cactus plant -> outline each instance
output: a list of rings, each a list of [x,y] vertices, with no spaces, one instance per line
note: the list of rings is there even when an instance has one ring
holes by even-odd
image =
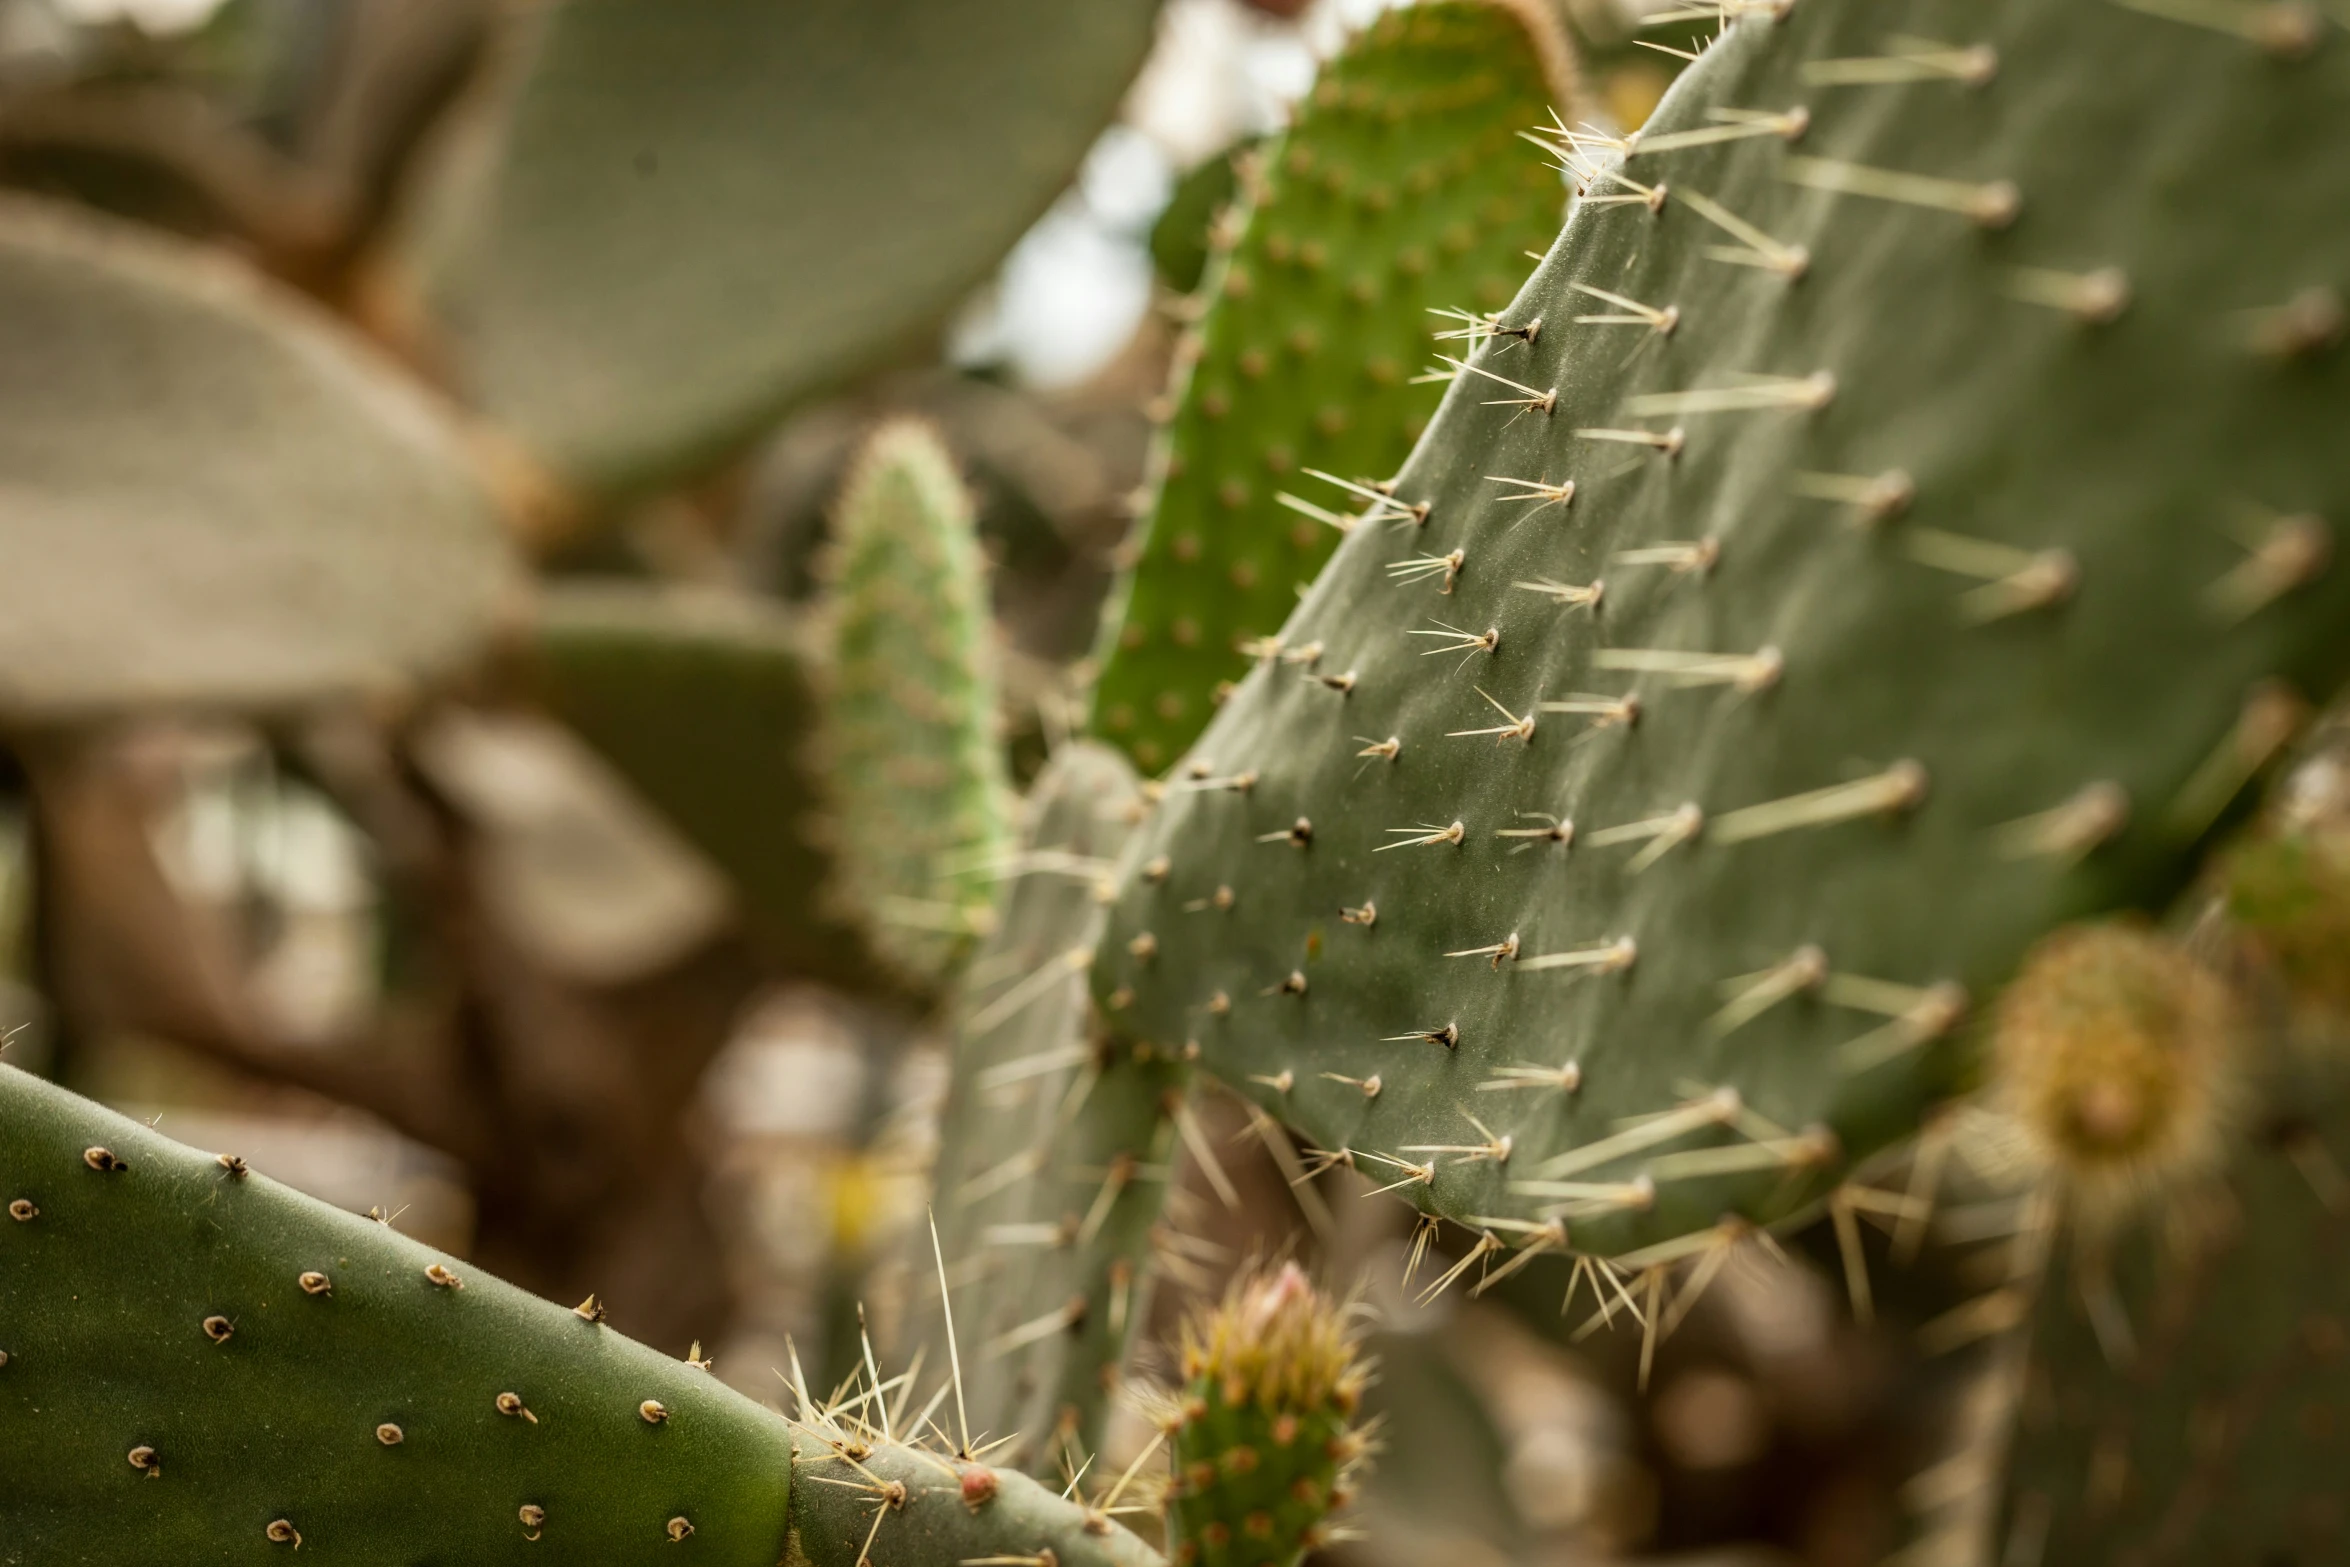
[[[833,893],[865,925],[879,954],[919,984],[936,980],[986,916],[993,868],[1008,846],[1008,783],[998,742],[992,632],[970,501],[950,456],[927,425],[903,420],[875,431],[843,487],[831,584],[836,600],[822,729],[836,859]]]
[[[479,654],[511,584],[511,560],[495,514],[449,421],[366,347],[296,296],[223,257],[70,208],[13,196],[0,200],[0,466],[8,474],[0,557],[15,602],[0,631],[0,709],[12,724],[74,722],[164,704],[264,712],[336,698],[396,695]],[[137,458],[125,456],[125,425],[136,428]]]
[[[2338,290],[2350,160],[2293,158],[2333,134],[2350,54],[2298,9],[2265,33],[2218,11],[2114,5],[1879,8],[1807,1],[1741,8],[1636,137],[1562,131],[1555,145],[1586,183],[1565,231],[1392,483],[1364,490],[1361,518],[1265,659],[1204,735],[1136,852],[1168,873],[1127,885],[1094,977],[1123,1034],[1182,1049],[1381,1183],[1509,1243],[1654,1267],[1807,1209],[1868,1152],[1907,1136],[1953,1078],[1955,1028],[2051,926],[2094,909],[2160,902],[2192,873],[2202,841],[2350,661],[2350,576],[2326,569],[2328,525],[2350,502],[2331,432],[2350,399]],[[1178,912],[1221,885],[1234,895],[1214,919]]]
[[[1187,1567],[1291,1567],[1328,1539],[1327,1516],[1346,1501],[1347,1488],[1369,1445],[1352,1427],[1365,1381],[1345,1309],[1322,1295],[1293,1262],[1274,1270],[1242,1273],[1218,1305],[1193,1317],[1183,1336],[1184,1391],[1166,1418],[1175,1457],[1166,1500],[1174,1559]]]
[[[0,1454],[12,1479],[0,1503],[0,1561],[28,1564],[295,1559],[367,1564],[433,1559],[663,1561],[689,1540],[696,1558],[766,1567],[780,1559],[854,1563],[882,1537],[896,1560],[931,1566],[1004,1555],[1145,1567],[1157,1556],[1106,1518],[985,1465],[877,1440],[865,1404],[839,1418],[813,1407],[794,1425],[723,1386],[699,1360],[676,1362],[601,1327],[592,1297],[573,1311],[535,1299],[390,1230],[285,1190],[234,1157],[192,1151],[14,1069],[0,1065],[0,1183],[10,1195],[0,1238]]]
[[[1153,772],[1175,759],[1211,716],[1216,689],[1247,670],[1242,645],[1277,628],[1338,540],[1337,531],[1314,517],[1345,498],[1311,476],[1314,469],[1352,478],[1392,472],[1434,409],[1438,390],[1420,381],[1447,309],[1467,322],[1508,302],[1527,255],[1554,233],[1564,198],[1555,172],[1517,138],[1571,98],[1552,22],[1538,4],[1448,0],[1384,14],[1329,64],[1286,135],[1247,157],[1245,211],[1225,219],[1204,324],[1185,341],[1182,398],[1155,456],[1155,501],[1130,548],[1139,561],[1109,614],[1092,726]]]
[[[831,0],[780,7],[753,0],[676,7],[661,0],[575,0],[540,13],[522,41],[491,138],[495,161],[441,182],[415,247],[472,398],[566,480],[595,489],[636,489],[679,475],[751,439],[788,403],[877,363],[933,330],[1057,195],[1122,95],[1152,36],[1156,0],[1027,0],[981,13],[933,0]]]
[[[974,957],[958,1021],[953,1070],[933,1182],[941,1258],[957,1298],[956,1324],[970,1348],[963,1379],[974,1432],[1022,1439],[1005,1457],[1048,1477],[1097,1450],[1125,1344],[1144,1314],[1152,1227],[1162,1207],[1173,1138],[1169,1106],[1179,1078],[1174,1065],[1107,1050],[1083,978],[1106,915],[1101,896],[1142,807],[1136,778],[1120,754],[1090,742],[1071,742],[1054,756],[1031,788],[1027,827],[995,930]],[[919,1237],[921,1270],[931,1263],[929,1235]],[[933,1363],[948,1349],[934,1342]]]

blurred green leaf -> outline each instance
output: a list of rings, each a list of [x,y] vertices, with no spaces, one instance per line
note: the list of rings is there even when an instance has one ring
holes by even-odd
[[[272,709],[332,696],[398,690],[468,659],[486,634],[512,577],[508,544],[459,440],[433,407],[365,348],[287,292],[198,249],[47,203],[0,197],[0,581],[7,584],[8,612],[0,618],[0,721],[58,721],[161,705]]]
[[[1112,112],[1152,37],[1156,0],[591,0],[549,7],[505,115],[501,156],[444,195],[425,246],[435,302],[450,329],[467,392],[566,478],[593,488],[635,488],[676,476],[750,438],[793,399],[869,365],[936,326],[1052,200]]]

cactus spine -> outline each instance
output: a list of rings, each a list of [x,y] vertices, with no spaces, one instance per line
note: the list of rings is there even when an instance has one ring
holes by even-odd
[[[995,865],[1008,846],[1008,785],[997,735],[997,702],[988,600],[970,500],[950,456],[929,425],[901,419],[875,431],[855,464],[840,501],[833,578],[835,624],[824,730],[837,848],[836,894],[864,923],[881,955],[917,982],[936,981],[985,921]]]

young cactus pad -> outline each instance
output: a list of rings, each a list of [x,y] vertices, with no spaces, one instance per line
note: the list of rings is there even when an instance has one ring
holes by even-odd
[[[1006,1455],[1044,1476],[1058,1476],[1065,1451],[1094,1452],[1128,1334],[1140,1318],[1151,1230],[1164,1204],[1174,1129],[1169,1116],[1180,1075],[1172,1065],[1107,1050],[1083,978],[1107,915],[1100,895],[1142,810],[1138,781],[1121,754],[1095,743],[1073,742],[1055,754],[1031,790],[1027,830],[994,932],[973,958],[958,1022],[952,1081],[942,1122],[934,1214],[962,1345],[967,1408],[974,1436],[1026,1438]],[[933,1277],[928,1234],[921,1236],[917,1277]],[[948,1353],[942,1339],[932,1344],[933,1365]]]
[[[1635,139],[1559,137],[1588,192],[1385,496],[1375,498],[1264,661],[1204,734],[1135,852],[1168,870],[1125,887],[1094,980],[1122,1031],[1173,1047],[1196,1039],[1211,1070],[1412,1200],[1513,1241],[1655,1265],[1708,1245],[1725,1214],[1765,1223],[1807,1208],[1858,1158],[1909,1133],[1948,1080],[1954,1024],[1995,992],[2041,932],[2089,910],[2161,899],[2350,656],[2350,575],[2326,562],[2350,499],[2339,434],[2350,406],[2342,292],[2350,286],[2350,39],[2296,7],[2253,13],[2085,0],[1800,0],[1742,6]],[[1180,913],[1219,884],[1236,893],[1221,915]]]
[[[1306,470],[1359,479],[1392,473],[1435,409],[1441,389],[1418,379],[1436,350],[1462,346],[1432,339],[1465,323],[1432,312],[1486,313],[1506,305],[1528,261],[1554,234],[1565,197],[1556,171],[1518,137],[1565,100],[1561,47],[1538,4],[1445,0],[1384,14],[1328,65],[1288,133],[1269,147],[1244,185],[1257,193],[1229,250],[1209,273],[1210,311],[1181,351],[1193,359],[1172,424],[1158,450],[1156,499],[1133,544],[1140,561],[1108,619],[1093,727],[1153,772],[1175,759],[1209,720],[1218,687],[1246,673],[1245,643],[1277,630],[1340,536],[1315,514],[1342,516],[1347,495]]]
[[[935,431],[919,421],[899,420],[875,431],[852,468],[839,506],[833,580],[835,627],[823,734],[837,840],[836,893],[867,927],[878,952],[916,981],[936,980],[986,915],[995,863],[1009,846],[1009,789],[998,735],[992,624],[970,497]]]
[[[1071,1567],[1155,1567],[1159,1559],[1120,1527],[1017,1476],[901,1444],[847,1412],[808,1408],[792,1423],[730,1390],[699,1365],[673,1361],[600,1325],[595,1311],[549,1305],[390,1230],[286,1190],[231,1158],[195,1152],[13,1068],[0,1072],[0,1468],[0,1562],[28,1567],[289,1560],[390,1567],[425,1563],[667,1563],[683,1559],[761,1567],[783,1561],[849,1565],[881,1535],[896,1567],[945,1567],[975,1559],[1054,1559]]]
[[[1365,1451],[1365,1440],[1351,1430],[1366,1378],[1344,1309],[1322,1294],[1293,1262],[1274,1270],[1245,1272],[1222,1301],[1187,1324],[1182,1349],[1185,1387],[1169,1419],[1174,1457],[1167,1506],[1174,1559],[1184,1567],[1291,1567],[1326,1539],[1325,1522]]]

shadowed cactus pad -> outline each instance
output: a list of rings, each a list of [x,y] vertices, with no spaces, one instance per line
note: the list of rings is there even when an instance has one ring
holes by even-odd
[[[2012,0],[1990,5],[1797,3],[1743,8],[1630,146],[1577,132],[1557,145],[1589,186],[1559,242],[1281,635],[1285,656],[1258,669],[1205,734],[1137,851],[1167,873],[1126,887],[1095,980],[1125,1031],[1172,1047],[1196,1040],[1210,1069],[1411,1199],[1517,1242],[1654,1264],[1704,1246],[1725,1213],[1768,1222],[1804,1208],[1860,1156],[1908,1133],[1948,1081],[1955,1024],[1996,992],[2041,933],[2089,910],[2161,899],[2350,656],[2350,573],[2328,568],[2326,542],[2350,512],[2339,434],[2350,400],[2340,297],[2350,282],[2350,159],[2340,155],[2350,38],[2246,38],[2220,9]],[[1234,891],[1222,913],[1181,913],[1220,884]]]
[[[919,421],[901,420],[875,430],[853,467],[840,500],[831,581],[834,621],[822,743],[836,852],[835,895],[865,926],[877,952],[915,981],[935,981],[986,918],[995,864],[1009,845],[1009,786],[997,730],[994,636],[970,497],[936,431]]]
[[[521,686],[606,759],[730,878],[761,941],[795,972],[824,975],[835,984],[877,983],[861,934],[808,895],[831,870],[821,839],[819,784],[811,755],[817,708],[807,628],[767,603],[744,596],[615,585],[555,587],[540,596],[530,634],[515,654]]]
[[[1180,1072],[1109,1047],[1095,1016],[1084,978],[1107,913],[1100,895],[1142,810],[1138,782],[1122,755],[1096,744],[1074,741],[1055,754],[1032,788],[1027,829],[992,932],[968,969],[934,1179],[936,1220],[963,1348],[966,1406],[975,1436],[1024,1438],[1003,1456],[1047,1477],[1058,1476],[1066,1448],[1089,1454],[1098,1444],[1121,1356],[1146,1300],[1151,1230],[1164,1204],[1175,1130],[1169,1112]],[[937,1325],[929,1236],[921,1236],[917,1296]],[[933,1333],[932,1364],[947,1356],[943,1334]]]
[[[1277,630],[1336,543],[1338,532],[1309,513],[1344,505],[1344,495],[1305,470],[1360,477],[1391,473],[1436,407],[1440,388],[1416,382],[1448,326],[1433,310],[1480,315],[1506,305],[1534,252],[1554,234],[1565,197],[1556,172],[1517,136],[1564,98],[1562,48],[1538,6],[1493,0],[1450,0],[1386,13],[1328,65],[1285,136],[1243,157],[1255,195],[1209,282],[1210,312],[1182,351],[1195,358],[1157,457],[1157,496],[1134,545],[1140,562],[1111,617],[1093,727],[1153,772],[1175,759],[1210,718],[1217,687],[1246,673],[1241,644]]]
[[[783,1422],[708,1376],[393,1233],[170,1141],[16,1070],[0,1065],[0,1183],[15,1217],[0,1232],[0,1438],[0,1561],[34,1564],[220,1563],[292,1560],[394,1566],[429,1560],[667,1562],[688,1530],[697,1560],[770,1567],[779,1553],[791,1487],[790,1432]]]

